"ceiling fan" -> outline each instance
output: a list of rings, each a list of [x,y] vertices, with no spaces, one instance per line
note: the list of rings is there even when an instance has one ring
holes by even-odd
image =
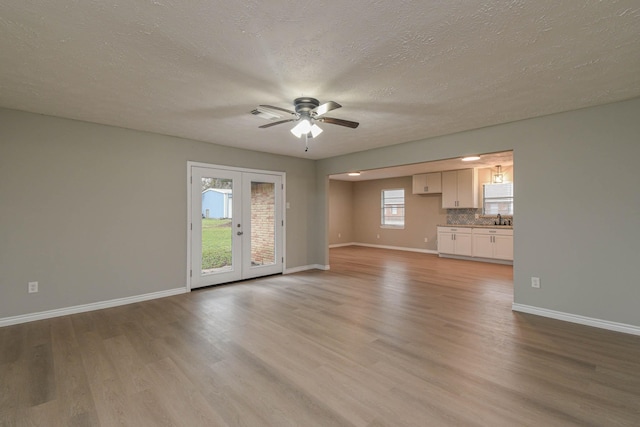
[[[282,119],[277,121],[260,126],[258,128],[265,128],[289,122],[297,122],[299,123],[290,131],[300,139],[304,134],[305,138],[318,136],[323,130],[314,122],[319,122],[343,126],[356,129],[360,124],[357,122],[323,116],[328,112],[341,107],[341,105],[333,101],[327,102],[321,105],[317,99],[309,97],[301,97],[294,100],[294,111],[279,107],[268,105],[260,105],[250,113],[269,120],[273,120]]]

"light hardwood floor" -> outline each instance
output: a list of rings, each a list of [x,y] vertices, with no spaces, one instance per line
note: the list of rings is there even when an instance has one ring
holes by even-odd
[[[512,312],[512,267],[439,258],[432,255],[356,247],[331,249],[331,271],[314,271],[264,278],[126,306],[0,328],[0,425],[5,426],[165,426],[521,426],[640,426],[640,337],[633,336]]]

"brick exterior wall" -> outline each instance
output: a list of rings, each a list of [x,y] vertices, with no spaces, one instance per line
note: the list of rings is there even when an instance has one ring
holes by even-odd
[[[253,265],[258,265],[271,264],[275,263],[275,188],[273,183],[260,183],[252,182],[251,187],[251,259]]]

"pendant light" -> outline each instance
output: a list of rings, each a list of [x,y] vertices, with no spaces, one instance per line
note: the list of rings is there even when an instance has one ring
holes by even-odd
[[[502,172],[501,165],[497,165],[496,168],[497,171],[493,176],[492,182],[495,184],[499,184],[504,182],[503,181],[504,177]]]

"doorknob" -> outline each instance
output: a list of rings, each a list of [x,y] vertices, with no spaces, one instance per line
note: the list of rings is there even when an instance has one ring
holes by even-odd
[[[237,234],[238,236],[243,235],[243,232],[242,231],[238,231]]]

